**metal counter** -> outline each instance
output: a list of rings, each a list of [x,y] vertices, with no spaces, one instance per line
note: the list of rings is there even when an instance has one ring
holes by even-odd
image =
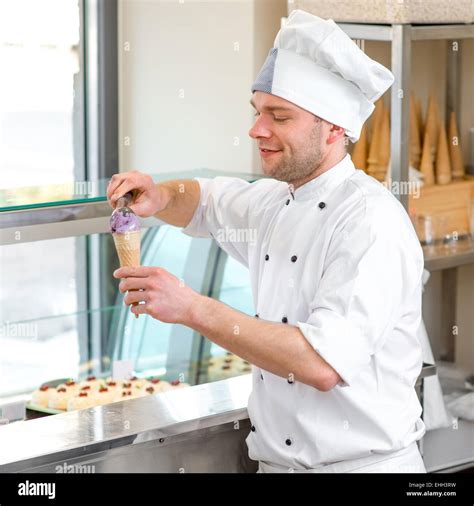
[[[14,423],[0,427],[0,472],[205,472],[256,472],[259,463],[250,460],[245,440],[250,430],[247,408],[247,404],[252,385],[252,374],[242,376],[93,408]],[[436,367],[425,363],[417,382],[417,389],[423,403],[423,378],[436,373]]]
[[[255,472],[258,464],[250,460],[245,442],[250,426],[246,407],[251,388],[251,374],[243,376],[93,408],[0,426],[0,472],[243,472]]]

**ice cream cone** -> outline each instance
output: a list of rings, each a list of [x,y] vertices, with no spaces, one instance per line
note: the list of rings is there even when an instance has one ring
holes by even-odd
[[[380,133],[381,128],[383,111],[384,106],[383,102],[380,98],[375,104],[375,110],[373,114],[372,123],[372,132],[369,151],[369,155],[367,159],[367,173],[372,176],[376,177],[375,176],[379,169]]]
[[[382,98],[380,98],[374,103],[375,107],[372,117],[372,126],[376,123],[381,119],[383,110],[385,106],[384,102]]]
[[[134,232],[118,233],[112,233],[114,241],[121,267],[132,266],[140,266],[140,249],[141,231],[132,231]]]
[[[379,164],[377,172],[375,176],[379,181],[384,181],[387,172],[390,159],[390,117],[388,108],[384,108],[382,119],[380,135],[379,154],[378,160]]]
[[[416,99],[415,102],[416,116],[418,125],[420,148],[422,143],[424,135],[424,131],[423,118],[421,102],[419,99]]]
[[[454,111],[452,111],[450,117],[448,139],[450,154],[452,171],[452,175],[454,179],[459,179],[463,178],[465,173],[461,146],[460,145],[460,140],[457,127],[456,116]]]
[[[365,122],[362,128],[360,136],[358,141],[355,143],[351,158],[356,168],[366,171],[367,167],[367,126]]]
[[[414,168],[418,169],[419,167],[421,155],[420,137],[417,117],[416,110],[415,102],[413,94],[411,94],[410,101],[410,163]]]
[[[426,186],[432,185],[435,183],[433,163],[431,157],[431,143],[430,134],[428,129],[425,130],[424,138],[423,147],[420,165],[420,170],[424,177],[423,181]]]
[[[439,112],[436,101],[432,93],[429,98],[426,120],[425,127],[425,131],[429,131],[429,137],[431,141],[431,155],[432,163],[434,164],[436,159],[437,141],[439,133]]]
[[[440,125],[439,132],[438,144],[437,148],[436,167],[436,180],[437,184],[441,185],[450,184],[452,177],[451,170],[451,166],[449,156],[449,151],[447,139],[446,132],[444,125]]]
[[[140,230],[136,231],[121,233],[116,232],[112,234],[119,259],[121,267],[135,267],[140,266],[140,253],[141,233]],[[138,303],[131,304],[135,307]],[[137,319],[140,315],[136,315]]]

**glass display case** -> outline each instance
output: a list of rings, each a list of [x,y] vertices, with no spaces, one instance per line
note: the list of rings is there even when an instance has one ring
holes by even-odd
[[[221,359],[210,360],[227,352],[185,326],[162,323],[149,317],[136,318],[123,303],[123,296],[118,290],[118,282],[111,274],[119,265],[108,223],[111,210],[106,201],[107,180],[5,190],[0,195],[1,245],[3,269],[0,348],[0,397],[28,394],[43,383],[58,378],[83,378],[88,375],[110,376],[114,360],[131,360],[136,375],[157,377],[171,381],[177,379],[195,385],[250,372],[250,366],[233,355],[226,356],[227,361],[239,361],[240,367],[226,367]],[[195,290],[220,300],[247,314],[254,314],[248,270],[230,257],[211,239],[189,237],[179,229],[150,218],[142,221],[142,265],[162,267],[182,279]],[[213,171],[197,170],[184,173],[154,175],[154,181],[223,175],[235,175],[251,181],[254,177],[248,174],[222,174]]]

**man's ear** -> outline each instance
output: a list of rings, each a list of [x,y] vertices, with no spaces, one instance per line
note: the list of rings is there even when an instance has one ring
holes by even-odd
[[[336,125],[330,124],[329,134],[327,138],[327,144],[332,144],[345,137],[345,131],[343,128]]]

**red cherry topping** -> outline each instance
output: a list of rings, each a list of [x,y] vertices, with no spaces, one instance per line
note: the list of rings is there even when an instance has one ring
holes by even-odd
[[[88,393],[86,392],[80,392],[79,395],[79,397],[87,397],[88,395]]]
[[[62,387],[60,388],[59,389],[58,387],[57,392],[66,392],[67,390],[66,388]]]
[[[50,388],[49,387],[48,385],[44,385],[40,387],[40,391],[46,391]]]
[[[131,388],[131,383],[123,383],[123,388]]]
[[[154,392],[154,388],[150,386],[151,387],[146,388],[146,391],[151,394],[155,393]]]
[[[112,386],[113,387],[117,385],[117,383],[113,381],[110,381],[106,383],[108,386]]]
[[[130,378],[129,377],[129,381],[135,381],[139,379],[135,376],[134,376]]]
[[[99,390],[100,393],[107,392],[108,392],[108,388],[104,387],[101,387]]]
[[[174,380],[173,382],[172,380],[170,384],[173,386],[176,386],[180,384],[180,380]]]
[[[72,386],[76,384],[75,381],[71,380],[69,380],[64,383],[68,386]]]
[[[81,390],[89,390],[92,388],[88,385],[87,385],[83,387],[82,386]]]
[[[158,379],[154,378],[156,379],[152,379],[150,380],[153,384],[157,384],[162,380]]]
[[[88,376],[87,379],[87,381],[91,381],[96,380],[96,376]]]

